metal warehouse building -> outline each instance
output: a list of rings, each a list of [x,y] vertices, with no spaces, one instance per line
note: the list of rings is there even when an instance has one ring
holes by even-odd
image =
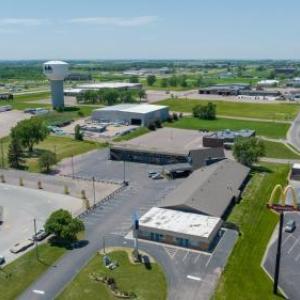
[[[120,123],[128,124],[132,125],[147,126],[152,122],[157,120],[164,121],[168,118],[169,114],[169,110],[167,106],[154,105],[146,104],[119,104],[121,105],[110,106],[102,108],[97,109],[93,112],[92,116],[92,120],[97,122]]]
[[[153,207],[139,219],[139,229],[137,233],[139,238],[185,247],[200,250],[209,250],[212,243],[220,229],[223,221],[220,218],[216,217],[207,216],[191,213],[182,212],[163,208]]]

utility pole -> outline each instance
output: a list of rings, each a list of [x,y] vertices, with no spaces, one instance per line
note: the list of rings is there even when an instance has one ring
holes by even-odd
[[[126,172],[125,167],[125,160],[123,160],[123,184],[125,184],[126,180],[125,179],[126,175],[125,170]]]
[[[92,179],[93,187],[93,195],[94,205],[93,205],[95,209],[96,204],[96,200],[95,187],[95,178],[93,175]]]
[[[4,152],[3,145],[3,141],[1,138],[1,166],[4,170]]]
[[[71,160],[72,174],[72,175],[73,180],[75,176],[74,165],[74,157],[72,154]]]
[[[105,246],[105,236],[103,236],[103,249],[104,255],[106,253]]]
[[[36,253],[36,257],[38,261],[40,260],[39,257],[38,247],[38,243],[36,239],[34,239]],[[36,236],[37,232],[36,218],[35,220],[35,217],[33,221],[34,223],[34,236]]]
[[[283,211],[281,211],[280,214],[279,229],[278,236],[277,249],[275,267],[274,276],[273,293],[276,294],[278,293],[278,285],[280,268],[281,250],[282,237],[282,233],[284,217]]]

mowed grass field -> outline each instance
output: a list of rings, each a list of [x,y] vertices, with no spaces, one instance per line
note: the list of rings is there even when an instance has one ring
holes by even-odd
[[[264,140],[265,149],[266,155],[265,153],[265,157],[271,158],[288,159],[300,159],[300,153],[298,154],[294,152],[290,149],[284,144],[280,142],[266,141]]]
[[[165,126],[177,128],[189,129],[200,130],[207,130],[212,131],[228,129],[234,130],[247,129],[252,129],[256,130],[256,134],[262,136],[273,138],[285,138],[290,125],[291,124],[280,123],[266,122],[250,121],[233,119],[219,118],[215,120],[202,120],[197,118],[191,117],[184,117],[173,123],[165,123]]]
[[[57,299],[59,300],[78,299],[92,300],[96,299],[115,300],[119,298],[114,297],[107,287],[103,284],[95,281],[90,278],[90,274],[93,273],[103,277],[105,276],[114,278],[119,289],[123,291],[136,293],[137,298],[134,299],[151,300],[167,300],[167,285],[165,277],[161,267],[156,263],[151,263],[151,268],[147,269],[144,264],[133,264],[129,261],[127,251],[115,251],[108,254],[112,261],[116,261],[119,263],[119,267],[114,270],[109,270],[103,266],[103,259],[102,255],[97,255],[90,261],[86,267],[82,269],[72,282],[71,282]]]
[[[34,152],[32,157],[26,157],[24,165],[28,168],[28,171],[35,172],[40,172],[38,161],[39,156],[45,151],[51,151],[56,153],[58,161],[68,157],[74,156],[85,153],[89,151],[102,148],[107,145],[89,141],[77,141],[71,138],[66,137],[48,136],[44,141],[34,146]],[[7,137],[2,139],[3,145],[5,165],[8,166],[7,157],[8,148],[11,138]],[[0,153],[0,162],[2,161],[1,152]]]
[[[158,102],[157,104],[165,105],[169,106],[171,111],[182,112],[187,112],[191,113],[194,106],[201,104],[205,105],[209,102],[212,102],[217,105],[217,114],[220,115],[235,117],[242,117],[263,119],[272,120],[290,121],[294,119],[300,110],[300,105],[292,103],[277,103],[272,104],[250,103],[237,102],[223,101],[213,101],[185,99],[169,99]]]
[[[233,222],[239,226],[241,234],[235,246],[223,273],[219,282],[214,298],[214,300],[253,300],[262,299],[266,300],[273,299],[282,299],[282,297],[272,295],[272,282],[260,266],[268,243],[274,229],[279,219],[277,215],[266,208],[266,204],[275,185],[278,184],[286,184],[287,177],[289,169],[286,165],[265,164],[266,170],[263,172],[255,171],[253,176],[243,195],[241,202],[234,207],[232,212],[229,217],[229,221]]]
[[[28,287],[38,278],[56,261],[66,252],[65,248],[61,247],[53,246],[47,243],[39,246],[39,254],[42,261],[37,261],[35,250],[31,250],[20,257],[0,270],[0,300],[10,300],[15,299]]]

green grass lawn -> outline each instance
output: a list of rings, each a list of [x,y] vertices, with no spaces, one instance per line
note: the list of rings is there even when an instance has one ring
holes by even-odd
[[[149,129],[145,127],[139,127],[141,128],[137,128],[137,129],[126,134],[118,137],[113,140],[115,142],[126,141],[137,137],[147,133],[149,132]]]
[[[244,117],[265,119],[274,120],[291,120],[295,118],[300,109],[300,105],[291,103],[266,104],[254,103],[241,103],[226,101],[210,101],[217,105],[217,114],[220,115],[236,117]],[[192,112],[193,107],[199,104],[206,104],[208,101],[185,99],[168,99],[156,103],[169,106],[171,111],[184,112]]]
[[[94,142],[88,141],[77,141],[71,138],[66,137],[48,136],[45,140],[34,147],[34,153],[33,157],[27,158],[25,160],[25,166],[27,166],[29,171],[36,172],[40,171],[38,163],[38,158],[40,154],[44,151],[51,151],[56,153],[58,161],[68,157],[79,155],[95,149],[99,149],[106,146],[106,144],[102,144]],[[6,159],[7,155],[8,147],[10,141],[11,140],[7,137],[3,139],[3,146],[6,166],[8,165]]]
[[[287,132],[290,125],[288,124],[277,123],[269,122],[263,122],[251,121],[239,120],[233,119],[219,118],[215,120],[201,120],[197,118],[191,117],[184,117],[175,122],[171,123],[165,123],[165,126],[177,128],[191,129],[200,130],[206,129],[212,131],[227,129],[235,130],[246,129],[252,129],[256,130],[256,134],[262,136],[273,138],[285,138]]]
[[[58,298],[59,300],[70,299],[79,299],[92,300],[97,299],[114,300],[119,298],[114,297],[105,285],[89,278],[90,273],[96,273],[100,276],[106,276],[114,278],[118,287],[124,291],[133,292],[137,295],[136,299],[151,300],[165,300],[167,297],[167,285],[165,277],[161,267],[155,263],[151,263],[151,269],[147,269],[143,264],[133,264],[129,261],[127,252],[123,251],[115,251],[109,254],[110,258],[119,262],[119,267],[111,272],[103,266],[101,255],[96,255],[80,272],[70,284],[66,288]]]
[[[0,269],[0,296],[1,300],[10,300],[15,299],[40,276],[45,271],[56,261],[67,251],[63,247],[51,246],[48,244],[43,244],[39,246],[39,251],[41,262],[37,261],[36,257],[35,250],[30,251],[6,266],[2,269]]]
[[[265,157],[273,158],[292,159],[300,159],[300,154],[298,155],[289,149],[287,146],[280,142],[266,141],[264,141],[265,149],[266,152]]]
[[[282,299],[281,297],[273,296],[272,291],[272,282],[263,270],[260,265],[268,243],[274,229],[279,219],[277,215],[266,208],[266,204],[275,185],[278,184],[286,184],[289,167],[285,165],[277,165],[267,164],[263,166],[268,167],[267,172],[260,173],[256,171],[245,192],[240,203],[235,206],[228,220],[233,222],[239,226],[241,233],[222,275],[216,291],[214,299],[217,300],[226,299],[230,300],[234,299],[238,300],[277,299]]]

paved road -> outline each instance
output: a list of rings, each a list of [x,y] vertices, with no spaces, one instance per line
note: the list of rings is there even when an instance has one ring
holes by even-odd
[[[296,221],[297,226],[296,230],[292,233],[288,233],[284,232],[282,240],[282,252],[280,268],[279,286],[281,287],[288,298],[293,300],[300,299],[300,292],[299,288],[300,278],[300,213],[285,213],[285,224],[290,218]],[[272,241],[270,246],[267,252],[266,258],[263,264],[264,267],[271,277],[273,277],[275,265],[275,261],[277,245],[277,238],[278,226],[273,236],[274,240]]]
[[[70,251],[20,296],[21,300],[48,299],[53,299],[73,278],[88,261],[94,253],[103,246],[103,237],[105,237],[105,244],[113,246],[120,245],[132,246],[132,241],[124,238],[130,230],[132,222],[131,217],[138,209],[140,216],[144,213],[179,184],[183,179],[172,181],[163,180],[155,181],[147,177],[147,170],[161,167],[134,163],[126,163],[126,178],[130,183],[128,187],[105,203],[96,208],[92,213],[83,218],[86,228],[86,238],[89,242],[85,247]],[[140,242],[140,247],[160,262],[166,272],[169,284],[169,300],[192,299],[190,300],[209,299],[213,291],[218,278],[237,237],[236,231],[227,230],[217,246],[213,255],[196,253],[192,251],[164,245],[159,245],[149,242]],[[83,176],[95,176],[100,179],[110,178],[116,180],[123,179],[123,163],[121,162],[107,160],[107,155],[105,151],[94,152],[78,161],[76,166],[77,174]],[[33,293],[33,289],[45,291],[44,295]]]
[[[297,149],[300,151],[300,112],[294,120],[288,132],[287,137],[288,141]]]

